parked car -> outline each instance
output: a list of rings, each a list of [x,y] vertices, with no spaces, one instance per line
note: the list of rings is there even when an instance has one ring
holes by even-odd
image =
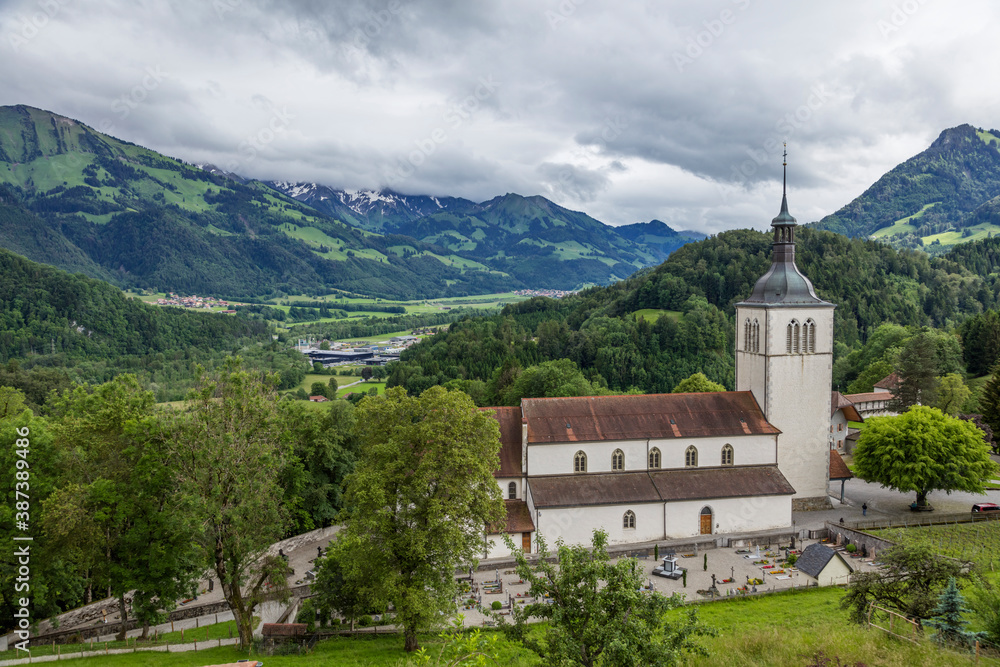
[[[979,512],[1000,511],[1000,505],[993,503],[977,503],[972,506],[972,512]]]

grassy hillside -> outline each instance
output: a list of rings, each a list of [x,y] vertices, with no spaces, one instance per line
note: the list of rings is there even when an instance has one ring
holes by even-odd
[[[395,253],[383,236],[354,229],[257,182],[241,183],[100,133],[77,121],[26,106],[0,107],[0,201],[7,207],[0,212],[0,244],[29,258],[111,281],[123,286],[240,296],[257,296],[339,289],[364,295],[401,298],[436,297],[500,291],[524,286],[505,274],[453,257],[449,251],[408,239],[414,253]]]

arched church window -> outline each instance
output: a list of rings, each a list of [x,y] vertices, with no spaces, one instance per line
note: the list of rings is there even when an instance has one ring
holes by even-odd
[[[733,465],[734,461],[734,451],[733,447],[729,444],[725,444],[722,449],[721,462],[723,466],[729,466]]]
[[[698,464],[698,453],[697,449],[693,446],[689,446],[685,453],[685,466],[690,467],[696,467]]]
[[[582,473],[587,471],[587,459],[586,454],[582,451],[578,451],[574,457],[574,473]]]
[[[508,499],[512,499],[512,500],[517,498],[517,487],[516,482],[511,481],[508,486]]]
[[[797,322],[793,320],[787,325],[786,342],[786,350],[789,355],[793,352],[793,338],[795,327],[797,326]]]
[[[751,324],[749,318],[747,318],[744,324],[744,343],[743,348],[745,351],[752,352],[752,335]]]
[[[648,469],[659,469],[661,466],[661,453],[659,449],[654,447],[650,450],[648,458]]]
[[[623,517],[623,529],[635,529],[636,525],[636,517],[633,511],[627,510]]]
[[[815,322],[811,319],[807,319],[804,325],[803,332],[804,336],[803,353],[815,353]]]
[[[613,452],[612,457],[612,470],[624,470],[624,453],[619,448]]]
[[[794,322],[793,341],[793,352],[796,354],[800,354],[802,350],[801,345],[801,325],[796,321]]]
[[[757,319],[754,319],[751,327],[752,349],[753,353],[759,353],[759,323]]]

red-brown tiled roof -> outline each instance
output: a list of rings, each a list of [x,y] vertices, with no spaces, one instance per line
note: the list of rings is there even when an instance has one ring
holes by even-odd
[[[501,444],[500,457],[500,469],[494,473],[495,477],[520,477],[522,473],[522,420],[520,407],[489,407],[480,410],[492,412],[499,423]]]
[[[897,373],[895,371],[873,385],[876,388],[888,389],[890,390],[894,389],[900,384],[900,379]]]
[[[530,489],[533,502],[536,508],[631,503],[660,502],[661,498],[646,471],[597,474],[581,474],[531,478]]]
[[[776,434],[781,432],[767,421],[750,391],[642,395],[522,399],[522,411],[528,423],[528,443],[535,443],[631,439]]]
[[[791,495],[796,492],[776,466],[742,466],[736,467],[706,468],[667,470],[649,473],[663,501],[695,500],[757,496]]]
[[[530,532],[534,532],[535,528],[530,511],[525,501],[521,500],[505,500],[506,514],[506,522],[503,532],[510,534]],[[499,534],[500,532],[494,527],[489,527],[488,534]]]
[[[594,474],[581,474],[534,478],[531,482],[531,494],[536,508],[616,504],[630,504],[654,502],[775,495],[791,495],[796,492],[776,466],[744,466],[738,467],[682,469],[673,470]]]
[[[830,450],[829,477],[830,480],[835,480],[850,479],[854,477],[838,451]]]
[[[863,422],[863,419],[853,403],[838,391],[833,391],[831,401],[831,418],[835,415],[838,410],[843,410],[846,418],[850,421],[859,422]]]
[[[876,401],[890,401],[893,397],[891,393],[883,392],[868,392],[864,393],[843,395],[856,406],[860,403],[866,403]]]

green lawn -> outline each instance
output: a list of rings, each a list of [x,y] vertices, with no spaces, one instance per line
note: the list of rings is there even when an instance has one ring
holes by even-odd
[[[337,396],[341,397],[349,393],[358,392],[362,392],[366,393],[373,388],[375,388],[378,394],[385,394],[386,384],[385,382],[365,382],[360,384],[349,387],[345,387],[338,390]]]
[[[916,226],[910,222],[923,216],[926,211],[940,202],[933,202],[922,207],[921,210],[914,214],[900,219],[894,222],[891,226],[885,227],[875,231],[871,236],[873,238],[881,238],[887,236],[891,236],[908,233],[916,233]],[[930,243],[926,240],[925,243]]]
[[[683,314],[679,311],[675,311],[655,309],[643,309],[632,312],[632,315],[645,320],[650,323],[655,323],[660,317],[668,317],[676,320]]]
[[[943,555],[967,561],[974,561],[982,567],[994,569],[1000,566],[1000,520],[970,523],[876,530],[870,532],[876,535],[900,544],[919,544],[928,546],[934,551]]]
[[[839,604],[844,591],[838,588],[817,588],[746,599],[738,599],[700,604],[697,608],[700,620],[716,629],[719,635],[699,640],[711,655],[687,657],[681,664],[691,667],[774,667],[815,665],[814,659],[820,651],[829,660],[828,667],[863,664],[867,667],[918,667],[974,665],[974,660],[966,655],[940,649],[926,640],[917,644],[896,640],[877,630],[868,630],[850,624]],[[330,665],[350,667],[400,666],[407,665],[401,635],[332,638],[317,644],[313,653],[305,656],[256,656],[268,667],[316,667]],[[73,663],[82,667],[198,667],[235,661],[249,655],[229,646],[192,653],[174,654],[132,654],[82,659]],[[504,652],[498,664],[518,667],[543,666],[543,662],[523,649],[504,642]],[[420,643],[433,655],[438,641],[435,636],[423,636]],[[981,657],[979,665],[996,667],[1000,661]],[[670,616],[682,614],[686,610],[675,610]]]

